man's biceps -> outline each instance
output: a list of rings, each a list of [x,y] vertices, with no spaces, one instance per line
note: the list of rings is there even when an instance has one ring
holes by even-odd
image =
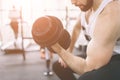
[[[88,67],[92,69],[97,69],[103,66],[104,65],[105,65],[104,61],[101,61],[103,60],[96,56],[96,57],[91,56],[93,57],[90,57],[86,58],[86,62]]]

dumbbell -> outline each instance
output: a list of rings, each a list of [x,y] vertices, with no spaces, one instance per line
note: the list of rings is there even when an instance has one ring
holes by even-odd
[[[32,35],[33,39],[36,43],[42,47],[47,47],[50,51],[55,53],[55,51],[50,47],[56,43],[59,43],[64,49],[68,49],[69,45],[70,45],[71,39],[69,34],[67,30],[65,30],[62,23],[59,18],[58,18],[54,16],[44,15],[46,16],[43,16],[39,18],[36,20],[35,21],[33,24],[32,29]]]

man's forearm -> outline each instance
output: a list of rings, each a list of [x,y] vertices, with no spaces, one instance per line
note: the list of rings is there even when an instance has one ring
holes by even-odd
[[[71,43],[69,49],[70,52],[72,52],[74,48],[74,46],[76,42],[76,41],[78,38],[80,31],[80,30],[75,32],[75,31],[74,29],[71,39]]]
[[[61,50],[63,51],[58,53],[58,54],[69,67],[75,72],[79,74],[83,74],[85,71],[86,63],[85,59],[81,58],[77,56],[74,56],[68,52],[64,50]],[[80,68],[78,68],[79,65]]]

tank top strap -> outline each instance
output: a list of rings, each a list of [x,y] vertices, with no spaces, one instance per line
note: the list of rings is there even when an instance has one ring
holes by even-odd
[[[98,16],[103,10],[108,3],[114,0],[103,0],[99,7],[95,12],[95,13],[92,14],[89,19],[89,25],[88,23],[89,29],[90,27],[89,33],[92,38],[94,30],[95,26],[95,23]]]

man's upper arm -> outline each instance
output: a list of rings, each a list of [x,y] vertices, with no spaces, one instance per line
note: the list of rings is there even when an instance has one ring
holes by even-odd
[[[114,20],[115,19],[110,17],[110,15],[107,15],[102,18],[99,18],[96,24],[96,25],[93,38],[92,39],[88,45],[87,52],[86,64],[87,66],[86,71],[92,70],[93,69],[97,69],[107,64],[111,58],[113,50],[115,43],[116,40],[118,36],[117,35],[118,31],[117,30],[118,27],[115,25],[117,24]],[[112,19],[113,19],[113,21],[111,20]]]

